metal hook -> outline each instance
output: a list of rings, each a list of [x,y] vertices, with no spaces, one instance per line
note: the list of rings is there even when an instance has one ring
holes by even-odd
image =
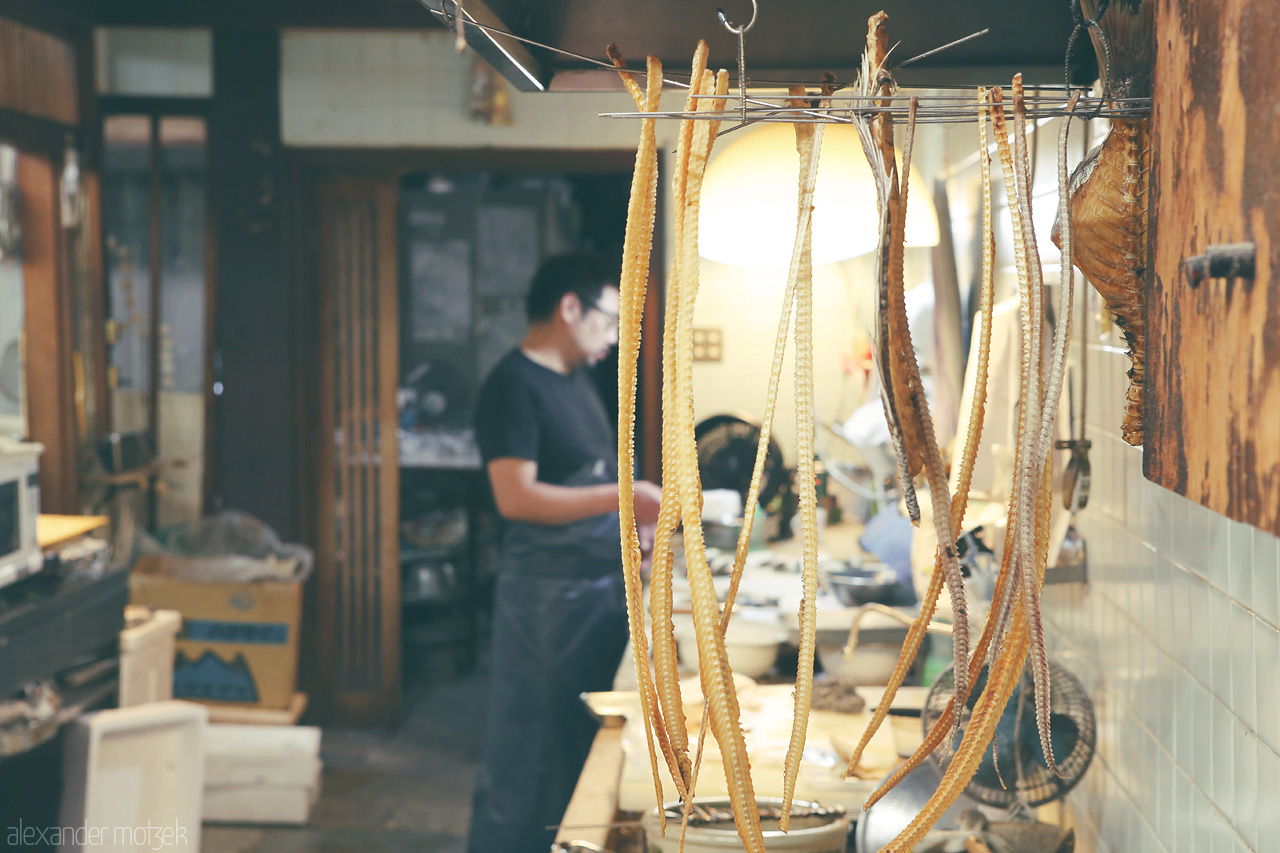
[[[740,107],[740,121],[744,126],[747,122],[747,106],[745,90],[745,52],[744,39],[745,33],[753,27],[757,17],[758,9],[757,0],[751,0],[753,11],[751,18],[745,26],[736,26],[728,20],[722,8],[717,8],[717,17],[727,30],[737,36],[738,44],[738,83]]]
[[[1102,66],[1099,70],[1101,77],[1101,90],[1097,106],[1092,113],[1082,116],[1086,118],[1094,118],[1099,115],[1109,94],[1110,83],[1111,50],[1108,38],[1100,26],[1100,19],[1110,5],[1111,0],[1099,0],[1094,18],[1086,18],[1081,7],[1080,0],[1072,0],[1070,6],[1074,24],[1073,29],[1069,37],[1064,65],[1064,77],[1067,90],[1071,91],[1070,64],[1077,38],[1082,32],[1097,35],[1102,47],[1103,57]]]
[[[465,34],[465,27],[466,15],[463,6],[463,0],[455,0],[454,7],[454,14],[456,26],[455,43],[455,51],[460,54],[466,52],[467,44]]]
[[[751,0],[751,4],[753,9],[752,15],[749,21],[746,25],[740,27],[733,24],[728,20],[723,8],[717,8],[717,17],[722,24],[732,33],[739,36],[743,35],[753,27],[757,17],[758,9],[757,0]]]

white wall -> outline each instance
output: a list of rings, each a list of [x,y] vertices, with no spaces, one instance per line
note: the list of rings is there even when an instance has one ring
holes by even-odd
[[[515,122],[508,126],[493,126],[471,119],[469,107],[474,53],[456,54],[452,35],[444,31],[363,31],[287,30],[282,33],[281,86],[283,141],[291,146],[386,147],[610,148],[634,150],[639,128],[633,121],[599,119],[599,113],[635,109],[624,92],[596,94],[560,93],[520,93],[509,88]]]

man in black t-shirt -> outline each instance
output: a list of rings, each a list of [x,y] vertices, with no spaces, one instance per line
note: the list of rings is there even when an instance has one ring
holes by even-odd
[[[588,254],[553,257],[540,267],[526,299],[530,328],[520,347],[504,356],[481,387],[477,411],[477,435],[499,513],[506,521],[495,597],[489,716],[474,801],[468,853],[547,853],[564,812],[597,728],[578,696],[583,692],[609,690],[628,638],[621,566],[616,440],[600,398],[585,369],[603,358],[617,342],[619,301],[616,268]],[[638,482],[634,491],[638,524],[653,525],[662,492],[652,483]]]

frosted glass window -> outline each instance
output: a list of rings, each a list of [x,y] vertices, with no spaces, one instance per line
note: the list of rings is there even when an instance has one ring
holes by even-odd
[[[212,53],[212,37],[209,29],[145,28],[96,28],[95,33],[96,55],[96,87],[99,94],[129,96],[208,97],[213,94]]]

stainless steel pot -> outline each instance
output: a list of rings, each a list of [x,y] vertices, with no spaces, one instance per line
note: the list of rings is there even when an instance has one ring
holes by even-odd
[[[847,607],[856,607],[871,603],[885,603],[890,599],[897,582],[897,574],[884,563],[868,563],[861,566],[848,565],[838,571],[829,571],[823,574],[823,579],[828,587],[841,603]]]

